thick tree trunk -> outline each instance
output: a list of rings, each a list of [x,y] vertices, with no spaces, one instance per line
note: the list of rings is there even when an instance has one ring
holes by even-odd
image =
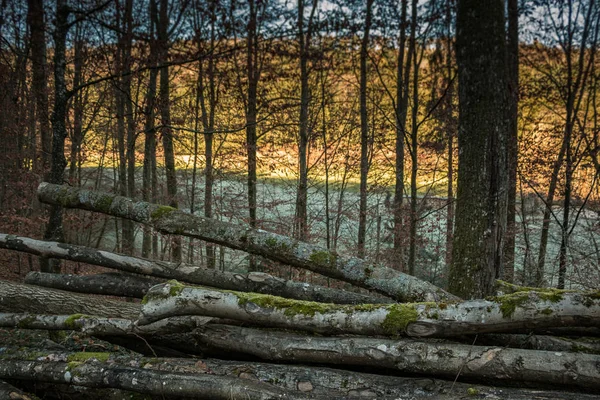
[[[545,335],[525,334],[521,335],[515,334],[487,334],[478,336],[476,342],[480,345],[489,345],[522,349],[526,349],[561,352],[586,353],[600,355],[600,338],[585,337],[581,338],[558,337]]]
[[[54,274],[32,271],[25,278],[25,283],[33,285],[81,293],[138,298],[143,298],[149,289],[153,286],[164,281],[144,277],[117,273],[110,273],[90,275]]]
[[[595,366],[600,360],[598,355],[528,350],[416,341],[408,339],[398,340],[366,338],[314,337],[287,333],[221,325],[205,325],[194,334],[201,343],[224,350],[251,354],[266,360],[280,362],[296,362],[360,366],[364,367],[396,369],[405,373],[421,374],[452,379],[457,376],[482,381],[511,381],[546,383],[576,387],[596,391],[600,389],[600,372]]]
[[[186,286],[173,282],[152,287],[144,299],[139,323],[146,324],[168,317],[182,315],[203,315],[242,321],[257,325],[326,333],[346,333],[364,335],[406,335],[416,337],[449,337],[468,334],[521,331],[567,325],[600,327],[600,301],[595,293],[567,293],[552,295],[541,293],[520,293],[496,298],[497,301],[474,300],[450,304],[441,303],[437,304],[423,303],[380,305],[339,305],[298,301],[272,296],[239,292],[221,292]]]
[[[449,291],[463,298],[481,298],[492,294],[495,280],[501,271],[503,243],[506,220],[506,198],[508,181],[506,166],[506,108],[508,92],[506,82],[504,1],[498,0],[483,2],[476,0],[459,0],[457,10],[457,29],[456,42],[459,84],[459,133],[458,138],[459,156],[456,219],[453,247],[452,263],[449,275]]]
[[[373,290],[401,301],[441,301],[456,300],[456,297],[429,283],[386,267],[357,258],[339,255],[322,247],[302,242],[274,233],[185,213],[170,207],[136,201],[111,194],[96,192],[44,183],[38,187],[38,196],[43,203],[60,204],[64,207],[85,209],[129,219],[149,225],[163,232],[184,235],[242,250],[293,266],[310,270],[332,278],[343,280],[365,288]]]
[[[18,283],[0,280],[0,312],[21,313],[38,313],[59,315],[70,314],[86,314],[100,316],[134,319],[139,315],[139,304],[122,302],[99,297],[95,297],[67,292],[61,290],[49,289]]]
[[[259,272],[240,274],[200,268],[191,264],[154,261],[112,253],[87,247],[53,242],[46,242],[28,238],[10,235],[0,234],[0,248],[2,248],[75,261],[101,266],[127,272],[167,279],[175,279],[185,282],[223,289],[262,293],[302,300],[344,304],[379,303],[389,303],[393,301],[388,298],[373,294],[360,294],[301,282],[289,281]],[[125,292],[118,292],[124,288],[117,288],[114,295],[125,296]],[[107,281],[102,285],[107,288]]]

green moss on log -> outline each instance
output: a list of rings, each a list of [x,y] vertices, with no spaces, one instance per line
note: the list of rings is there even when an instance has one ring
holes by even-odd
[[[516,309],[533,300],[536,301],[529,295],[533,292],[517,292],[515,293],[496,297],[491,299],[498,303],[501,311],[504,318],[511,318]],[[564,297],[565,291],[554,289],[548,289],[547,291],[534,293],[539,300],[554,303],[561,301]]]
[[[176,296],[180,294],[185,287],[186,286],[176,280],[170,280],[165,284],[169,285],[168,293],[164,293],[164,291],[159,291],[161,292],[155,291],[149,292],[142,298],[141,304],[147,304],[151,300],[164,299]]]
[[[156,220],[161,218],[170,213],[176,210],[177,209],[169,206],[158,206],[151,214],[151,218],[152,220]]]
[[[313,263],[321,267],[331,268],[335,268],[337,261],[337,255],[331,252],[327,251],[315,251],[310,254],[309,259]]]
[[[248,303],[252,303],[260,307],[265,308],[276,309],[283,310],[284,315],[291,317],[298,315],[313,316],[317,313],[324,314],[328,312],[344,310],[344,306],[334,304],[295,300],[264,294],[253,293],[231,292],[237,296],[239,305],[244,306]]]
[[[415,307],[415,304],[393,304],[385,307],[388,309],[388,313],[382,325],[382,327],[387,334],[394,335],[398,335],[405,331],[407,326],[418,319],[418,313]]]
[[[80,319],[84,319],[91,318],[91,316],[83,314],[73,314],[68,317],[65,321],[65,325],[67,328],[75,330],[79,328],[76,324],[76,321]]]

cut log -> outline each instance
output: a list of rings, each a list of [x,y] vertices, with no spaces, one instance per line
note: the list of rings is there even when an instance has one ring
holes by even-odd
[[[64,315],[46,315],[30,314],[0,313],[0,327],[11,328],[46,330],[76,330],[91,336],[154,335],[158,335],[170,333],[188,332],[212,320],[210,317],[177,317],[164,319],[148,325],[138,326],[132,320],[120,318],[110,318],[91,316],[82,314]]]
[[[50,289],[8,281],[0,280],[0,312],[17,313],[35,313],[61,315],[68,314],[87,314],[99,316],[134,319],[139,315],[140,308],[139,304],[117,301],[104,298],[67,292],[55,289]]]
[[[186,213],[171,207],[134,200],[116,195],[57,185],[43,182],[38,186],[38,196],[41,202],[70,208],[78,208],[128,219],[148,225],[164,233],[184,235],[244,251],[300,268],[310,270],[329,277],[346,281],[361,287],[376,291],[399,301],[447,301],[458,300],[457,297],[430,283],[392,269],[359,258],[341,255],[330,251],[325,248],[266,231]]]
[[[454,344],[408,339],[395,340],[376,338],[354,337],[319,337],[222,325],[204,325],[194,333],[202,344],[226,351],[239,352],[256,356],[269,361],[344,365],[395,369],[404,373],[417,374],[451,379],[458,376],[483,382],[488,382],[497,380],[544,383],[549,383],[591,390],[600,390],[600,356],[587,354],[567,353]]]
[[[122,271],[168,279],[175,279],[185,282],[223,289],[262,293],[303,300],[344,304],[379,303],[390,303],[394,300],[378,295],[357,293],[299,282],[285,280],[265,273],[255,272],[244,274],[225,272],[214,269],[205,269],[191,264],[160,261],[155,261],[108,252],[87,247],[63,243],[38,240],[14,235],[0,234],[0,248],[24,252],[41,256],[64,259],[101,266]],[[45,281],[40,277],[36,277],[36,282]],[[104,287],[110,287],[109,283],[104,285]]]
[[[74,292],[83,293],[126,297],[137,298],[142,299],[151,287],[164,281],[149,278],[137,275],[136,276],[117,273],[109,273],[90,275],[56,274],[33,271],[28,273],[24,283],[34,285]]]
[[[407,335],[417,337],[447,337],[470,334],[505,332],[566,325],[585,326],[600,326],[600,299],[596,293],[566,293],[555,296],[533,293],[518,293],[496,298],[496,301],[474,300],[451,304],[420,303],[381,305],[339,305],[299,301],[272,296],[238,292],[222,292],[187,286],[171,281],[165,284],[154,286],[144,298],[139,324],[145,324],[168,317],[182,315],[200,315],[244,321],[250,324],[325,333],[347,333],[363,335]]]
[[[171,396],[187,396],[197,398],[221,399],[225,400],[236,399],[305,399],[307,396],[282,389],[269,384],[225,376],[163,372],[140,368],[136,368],[105,363],[82,362],[74,361],[68,362],[26,361],[3,361],[0,365],[0,378],[20,380],[30,380],[98,388],[116,388],[144,394]]]
[[[299,365],[290,365],[220,360],[216,359],[170,358],[143,357],[118,353],[58,353],[54,351],[43,351],[24,348],[0,348],[0,361],[33,361],[50,363],[89,359],[98,364],[122,365],[162,372],[190,374],[205,374],[234,377],[257,382],[268,382],[289,391],[303,390],[313,398],[331,399],[348,398],[384,398],[439,399],[443,400],[471,398],[471,397],[510,400],[548,400],[552,399],[575,400],[593,400],[596,396],[579,393],[504,387],[494,387],[435,379],[379,375],[322,367]],[[105,360],[102,364],[92,359],[95,357]]]
[[[27,393],[1,380],[0,381],[0,399],[21,400],[40,400],[37,396]]]

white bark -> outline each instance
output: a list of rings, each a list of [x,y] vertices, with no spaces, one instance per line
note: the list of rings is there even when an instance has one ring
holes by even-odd
[[[594,293],[561,293],[549,297],[543,293],[519,293],[497,298],[497,301],[475,300],[449,304],[421,303],[382,305],[338,305],[291,300],[273,296],[232,292],[222,292],[181,285],[176,281],[152,287],[145,298],[141,310],[140,323],[145,324],[171,316],[184,315],[200,315],[239,320],[256,325],[330,333],[347,333],[363,335],[406,335],[416,337],[446,337],[480,333],[507,332],[537,328],[569,325],[588,326],[600,326],[600,298]]]

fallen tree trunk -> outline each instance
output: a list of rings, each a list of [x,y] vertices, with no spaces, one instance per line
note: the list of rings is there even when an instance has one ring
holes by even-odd
[[[1,380],[0,381],[0,399],[21,400],[40,400],[37,396],[27,393]]]
[[[41,202],[70,208],[78,208],[123,218],[146,224],[164,233],[177,234],[195,238],[241,250],[296,267],[313,271],[329,277],[346,281],[361,287],[376,291],[399,301],[458,301],[457,297],[430,283],[392,269],[354,257],[340,255],[318,246],[266,231],[186,213],[171,207],[134,200],[116,195],[57,185],[43,182],[38,186],[38,196]]]
[[[518,293],[496,298],[496,301],[476,300],[450,304],[418,303],[382,305],[339,305],[299,301],[272,296],[238,292],[222,292],[187,286],[172,281],[165,284],[154,286],[145,296],[141,310],[140,324],[146,324],[168,317],[180,315],[202,315],[243,321],[257,325],[326,333],[347,333],[363,335],[407,335],[417,337],[447,337],[470,334],[504,332],[537,328],[569,325],[582,326],[600,326],[600,299],[596,293],[565,293],[555,297],[549,297],[543,293]]]
[[[546,335],[524,334],[487,334],[483,335],[479,335],[476,340],[477,344],[482,345],[490,345],[526,349],[562,352],[572,352],[579,353],[600,354],[600,338],[592,337],[568,338],[570,337],[558,337]],[[470,338],[469,342],[473,342],[473,338]]]
[[[391,299],[377,295],[356,293],[305,283],[285,280],[265,273],[256,272],[245,274],[240,274],[220,271],[215,269],[206,269],[190,264],[155,261],[113,253],[83,246],[56,242],[44,241],[14,235],[0,234],[0,248],[24,252],[41,256],[64,259],[96,265],[127,272],[167,279],[175,279],[185,282],[229,290],[235,290],[270,294],[302,300],[348,304],[375,303],[391,303]],[[27,278],[40,282],[46,281],[40,276]],[[102,286],[107,287],[107,283]]]
[[[50,289],[7,281],[0,279],[0,312],[19,313],[38,313],[59,315],[70,314],[88,314],[107,317],[134,319],[140,314],[140,304],[117,301],[104,298],[67,292],[62,290]]]
[[[135,276],[117,273],[109,273],[90,275],[56,274],[33,271],[28,273],[24,280],[26,284],[64,290],[72,292],[136,298],[142,299],[152,286],[162,283],[163,281],[140,276]]]
[[[250,354],[270,361],[346,365],[395,369],[405,373],[418,374],[452,379],[456,376],[486,382],[498,380],[557,384],[591,390],[600,390],[600,356],[587,354],[567,353],[465,345],[407,339],[395,340],[376,338],[354,337],[318,337],[224,325],[203,325],[194,334],[202,344],[219,349]]]
[[[2,348],[0,352],[0,361],[22,361],[69,362],[87,360],[96,364],[124,365],[161,372],[170,372],[190,374],[206,374],[239,378],[257,382],[267,382],[289,391],[302,391],[313,398],[325,398],[329,399],[366,397],[371,398],[450,399],[461,399],[474,396],[485,398],[496,398],[518,400],[546,400],[559,398],[565,400],[592,400],[595,396],[578,393],[505,387],[494,387],[435,379],[379,375],[329,368],[301,365],[290,365],[210,359],[141,357],[136,355],[125,355],[121,353],[84,353],[43,351],[24,348]],[[97,359],[104,360],[101,364]]]
[[[46,330],[76,330],[91,336],[152,335],[158,335],[170,333],[189,332],[212,320],[210,317],[177,317],[164,319],[148,325],[139,326],[132,320],[120,318],[113,318],[99,317],[81,314],[65,315],[48,315],[30,314],[0,313],[0,327],[11,328]]]
[[[162,372],[147,369],[130,367],[105,363],[80,362],[4,361],[0,365],[0,377],[6,379],[29,380],[65,384],[71,384],[88,387],[101,388],[116,388],[144,394],[171,396],[187,396],[191,397],[229,400],[234,399],[303,399],[308,398],[300,393],[295,393],[264,383],[224,376]]]

